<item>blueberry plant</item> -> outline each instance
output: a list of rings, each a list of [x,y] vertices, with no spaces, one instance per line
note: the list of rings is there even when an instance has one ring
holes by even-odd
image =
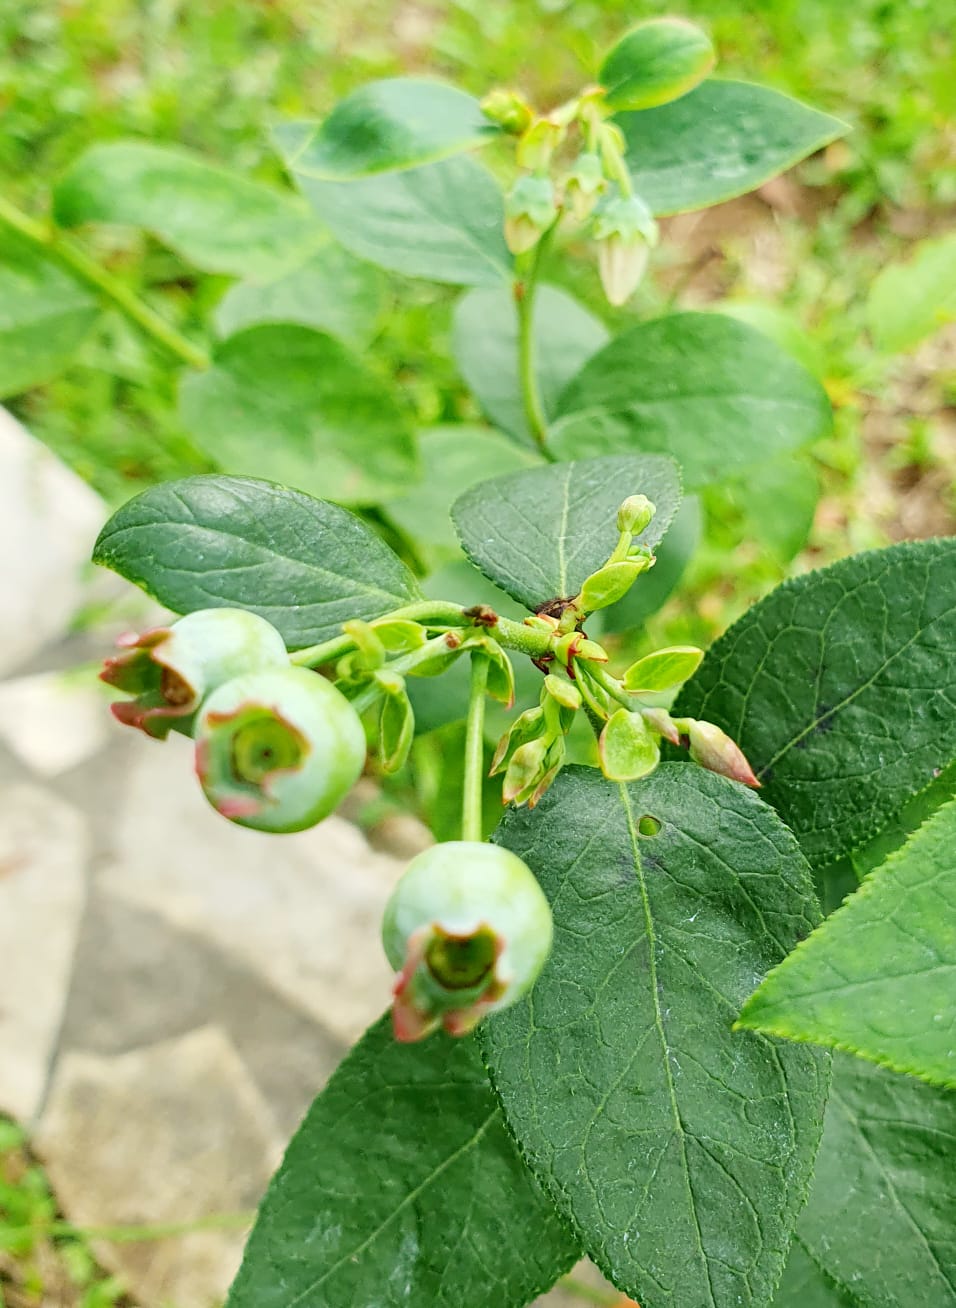
[[[182,616],[122,642],[101,676],[119,692],[115,717],[151,737],[191,736],[199,785],[222,819],[267,832],[301,831],[333,813],[371,759],[384,777],[405,768],[420,729],[451,726],[441,764],[461,805],[456,832],[412,860],[387,905],[381,940],[396,977],[390,1009],[345,1059],[304,1119],[264,1200],[229,1308],[522,1307],[587,1254],[641,1308],[937,1308],[956,1303],[956,933],[956,669],[956,549],[951,539],[906,543],[852,557],[783,583],[704,653],[688,644],[647,650],[634,635],[677,583],[698,538],[697,494],[743,476],[764,520],[786,512],[789,459],[828,430],[829,404],[819,383],[770,338],[721,313],[670,313],[609,336],[605,325],[543,272],[593,259],[610,305],[629,302],[658,243],[657,218],[740,195],[842,134],[843,124],[764,87],[709,78],[715,55],[703,31],[679,19],[651,19],[625,33],[575,96],[545,111],[505,88],[479,101],[446,84],[411,77],[368,84],[318,123],[280,124],[274,139],[301,196],[252,183],[180,151],[131,141],[94,146],[58,184],[49,221],[2,204],[2,381],[8,392],[40,381],[62,367],[104,305],[119,309],[182,366],[180,417],[217,470],[152,487],[121,506],[104,527],[93,556]],[[415,434],[395,390],[359,355],[378,272],[468,287],[454,309],[453,352],[490,426],[457,424]],[[198,268],[240,279],[220,300],[211,355],[113,278],[66,230],[91,222],[141,225]],[[506,812],[485,842],[489,774]]]

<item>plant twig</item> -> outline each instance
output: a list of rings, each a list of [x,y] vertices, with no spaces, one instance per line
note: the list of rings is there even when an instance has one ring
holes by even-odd
[[[464,774],[462,812],[462,840],[479,842],[482,838],[482,801],[484,766],[484,735],[485,701],[490,661],[482,651],[474,651],[471,656],[471,679],[464,754]]]
[[[536,356],[534,336],[534,306],[538,280],[543,256],[557,228],[559,217],[542,235],[529,255],[526,273],[517,279],[513,287],[518,318],[519,378],[526,420],[532,437],[541,453],[551,461],[552,457],[546,446],[547,420],[536,372]]]
[[[153,310],[126,285],[95,262],[75,243],[52,226],[36,220],[0,196],[0,220],[111,302],[156,342],[187,365],[202,370],[210,366],[209,356],[185,337]]]

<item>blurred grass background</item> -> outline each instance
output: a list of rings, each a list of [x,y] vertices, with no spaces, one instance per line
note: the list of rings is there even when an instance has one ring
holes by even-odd
[[[753,197],[667,222],[661,253],[632,310],[612,315],[602,303],[593,270],[582,265],[550,269],[614,326],[667,308],[719,303],[786,338],[824,381],[836,408],[835,434],[812,451],[823,497],[805,507],[809,536],[798,552],[773,535],[779,490],[742,483],[708,495],[706,540],[681,593],[653,623],[656,639],[707,641],[754,598],[792,570],[892,539],[953,531],[956,476],[956,335],[950,327],[906,359],[879,354],[864,328],[865,296],[875,273],[921,238],[951,229],[956,206],[956,65],[951,0],[749,0],[625,3],[620,0],[463,0],[439,3],[372,0],[353,6],[326,0],[29,0],[0,6],[0,189],[36,214],[45,211],[51,182],[89,143],[129,136],[179,143],[238,170],[281,185],[283,175],[268,143],[268,125],[280,117],[321,115],[345,92],[371,78],[416,71],[442,75],[481,95],[493,84],[517,85],[546,107],[586,81],[608,39],[641,17],[667,12],[690,16],[710,30],[721,56],[717,74],[764,82],[851,122],[853,134]],[[67,374],[10,402],[17,416],[114,504],[156,480],[203,470],[206,465],[175,416],[176,371],[119,316],[109,315]],[[53,1203],[12,1127],[0,1132],[0,1308],[29,1308],[46,1303],[98,1308],[121,1302],[121,1287],[97,1275],[80,1241],[48,1239]],[[450,359],[447,340],[452,291],[395,279],[371,351],[378,365],[398,378],[420,425],[478,417]],[[201,337],[227,280],[199,275],[146,236],[97,230],[96,253],[184,330]]]

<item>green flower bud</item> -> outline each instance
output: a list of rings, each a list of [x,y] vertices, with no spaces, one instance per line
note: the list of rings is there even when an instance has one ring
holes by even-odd
[[[675,725],[681,734],[682,741],[686,738],[691,758],[703,767],[754,788],[760,788],[761,784],[739,746],[717,726],[708,722],[683,718],[675,720]]]
[[[567,203],[575,220],[581,223],[585,222],[592,212],[601,194],[605,189],[607,184],[600,155],[589,151],[578,156],[565,180],[565,195]]]
[[[604,202],[595,217],[592,235],[598,244],[599,273],[607,299],[613,306],[620,306],[628,300],[643,276],[649,258],[649,248],[657,243],[657,227],[649,208],[636,196],[619,196]]]
[[[531,870],[515,855],[495,845],[460,841],[433,846],[412,860],[386,906],[381,934],[386,954],[396,973],[393,1014],[395,1036],[402,1041],[419,1040],[441,1026],[453,1037],[468,1034],[485,1014],[511,1005],[531,988],[549,954],[552,937],[552,922],[549,904]]]
[[[517,91],[497,87],[487,94],[480,103],[480,107],[485,116],[498,125],[509,134],[520,135],[530,126],[533,119],[533,111],[531,107]]]
[[[656,514],[656,506],[643,494],[631,495],[620,505],[617,516],[617,526],[619,531],[637,535],[644,531]]]
[[[505,237],[508,247],[513,254],[522,254],[533,248],[545,230],[552,225],[557,215],[553,185],[547,177],[524,176],[518,179],[507,198],[505,208]]]
[[[365,762],[366,744],[362,723],[351,704],[328,680],[305,668],[290,667],[241,675],[218,688],[202,706],[195,728],[197,774],[208,801],[224,816],[241,825],[264,831],[291,832],[311,827],[332,813],[357,780]]]
[[[200,703],[210,692],[236,676],[263,668],[288,666],[288,657],[281,634],[269,623],[258,615],[237,608],[204,609],[185,616],[168,627],[155,628],[140,635],[132,633],[120,637],[117,643],[123,653],[106,660],[99,677],[108,684],[135,697],[131,700],[117,701],[110,708],[119,722],[138,728],[151,737],[165,739],[172,728],[188,732]]]

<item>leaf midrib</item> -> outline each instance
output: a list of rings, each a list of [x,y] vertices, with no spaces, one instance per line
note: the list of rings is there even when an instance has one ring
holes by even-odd
[[[852,1125],[874,1165],[884,1181],[897,1207],[920,1240],[940,1278],[950,1292],[956,1294],[956,1285],[949,1278],[939,1263],[938,1259],[924,1232],[901,1199],[892,1177],[868,1138],[859,1119],[837,1088],[833,1087],[831,1091],[833,1097],[839,1104]]]
[[[295,1308],[318,1289],[346,1263],[358,1257],[370,1247],[407,1206],[412,1203],[451,1166],[476,1146],[501,1114],[501,1108],[495,1108],[469,1138],[445,1159],[412,1190],[402,1200],[368,1237],[353,1249],[342,1255],[335,1263],[288,1302],[285,1308]]]
[[[669,1100],[681,1153],[682,1168],[686,1184],[690,1208],[696,1229],[698,1250],[707,1279],[712,1308],[717,1308],[717,1304],[709,1260],[706,1253],[692,1185],[686,1143],[687,1133],[682,1120],[669,1060],[669,1052],[661,1008],[657,977],[656,936],[639,847],[636,827],[630,796],[626,785],[622,783],[619,790],[626,818],[634,866],[640,889],[648,943],[648,958],[649,982],[654,1008],[654,1021],[660,1040],[663,1065],[667,1084]]]
[[[357,592],[390,600],[402,600],[405,596],[400,596],[344,575],[326,570],[312,561],[281,554],[274,548],[252,541],[248,537],[219,528],[204,527],[194,523],[178,524],[198,533],[203,533],[214,537],[223,536],[241,541],[244,545],[259,551],[265,556],[260,563],[240,566],[265,566],[270,558],[286,564],[293,564],[314,574],[324,581],[349,582],[353,593]],[[117,528],[104,539],[104,546],[128,532],[168,527],[174,525],[167,519]],[[316,601],[307,607],[315,607],[335,602],[342,596]],[[189,568],[168,568],[167,571],[190,575],[194,575]],[[97,549],[94,561],[99,562],[106,551]],[[222,568],[215,571],[220,572],[236,571],[237,568]]]
[[[932,627],[952,614],[953,608],[938,615],[925,627],[921,627],[901,646],[874,670],[873,674],[825,713],[819,715],[788,742],[782,746],[774,756],[756,772],[760,779],[786,754],[810,734],[825,720],[833,719],[859,696],[872,686],[875,681],[891,664]]]

